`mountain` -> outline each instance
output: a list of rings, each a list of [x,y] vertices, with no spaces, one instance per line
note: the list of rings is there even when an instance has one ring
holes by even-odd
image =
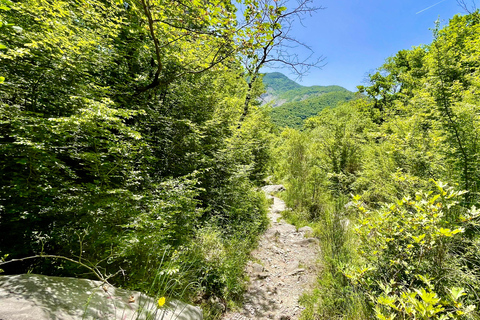
[[[266,73],[262,79],[266,89],[266,93],[261,96],[262,104],[271,104],[273,108],[271,115],[273,122],[280,127],[287,127],[301,129],[306,118],[316,115],[322,110],[327,107],[335,107],[340,103],[345,102],[354,98],[354,93],[340,86],[333,85],[331,86],[303,86],[291,80],[280,72]]]
[[[273,73],[266,73],[263,78],[263,82],[266,87],[271,89],[272,92],[276,93],[302,88],[303,86],[291,80],[283,74],[278,72]]]

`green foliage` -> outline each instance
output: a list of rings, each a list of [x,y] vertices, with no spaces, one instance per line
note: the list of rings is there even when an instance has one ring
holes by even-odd
[[[370,319],[370,313],[364,297],[363,293],[352,286],[350,286],[342,271],[344,266],[356,259],[355,240],[351,230],[348,226],[350,220],[344,209],[347,198],[341,198],[335,199],[324,197],[322,200],[324,208],[321,216],[311,225],[314,229],[314,233],[320,241],[321,253],[321,262],[322,270],[319,275],[317,286],[314,291],[303,296],[301,301],[306,308],[302,315],[302,319],[316,319],[320,318],[337,319]]]
[[[292,220],[315,225],[321,241],[325,268],[319,278],[318,291],[304,299],[307,307],[304,319],[327,318],[353,319],[358,318],[398,319],[478,319],[480,277],[478,211],[478,127],[478,72],[479,12],[463,16],[455,16],[447,27],[434,29],[434,40],[432,44],[400,51],[370,76],[370,85],[359,87],[364,96],[334,109],[326,109],[317,116],[307,120],[303,132],[290,129],[285,130],[276,150],[281,160],[276,168],[277,177],[284,180],[287,187],[285,198],[294,211]],[[432,184],[431,180],[448,181],[452,188],[440,183]],[[353,194],[357,194],[351,203],[347,199]]]
[[[369,293],[375,304],[377,319],[394,319],[397,315],[401,318],[438,319],[446,319],[453,318],[473,312],[476,306],[468,304],[476,300],[475,292],[466,288],[470,280],[464,264],[468,263],[457,250],[460,243],[464,246],[469,243],[461,238],[469,223],[467,219],[458,219],[461,210],[456,200],[462,194],[438,182],[437,185],[438,192],[418,193],[415,199],[407,197],[390,206],[371,212],[365,208],[359,197],[354,198],[359,217],[359,225],[355,230],[359,240],[358,251],[364,266],[359,268],[346,267],[344,273],[354,285]],[[477,212],[471,210],[465,214],[474,219],[478,218]],[[464,303],[460,303],[460,296],[464,296]]]
[[[296,89],[282,92],[278,95],[278,99],[282,101],[289,102],[301,101],[318,96],[329,93],[334,92],[343,92],[348,91],[341,86],[330,85],[332,86],[315,86],[303,87]]]
[[[278,177],[284,179],[288,191],[286,195],[287,204],[291,207],[309,211],[313,218],[322,212],[322,193],[328,191],[338,195],[351,192],[353,183],[361,167],[362,149],[368,138],[365,132],[371,125],[370,121],[355,110],[355,104],[346,104],[333,108],[324,109],[318,116],[308,119],[305,125],[307,131],[299,132],[293,129],[286,129],[282,134],[282,139],[277,150],[279,160],[276,173]]]
[[[187,11],[182,4],[144,0],[132,1],[52,1],[30,0],[17,2],[0,0],[0,93],[0,187],[0,252],[14,259],[37,254],[62,255],[80,261],[89,261],[105,274],[122,274],[110,280],[122,286],[155,294],[159,291],[186,299],[216,297],[231,299],[239,297],[242,289],[245,257],[266,225],[266,204],[263,194],[256,189],[263,179],[270,164],[269,147],[273,129],[266,112],[253,106],[238,127],[247,96],[257,97],[261,89],[258,83],[250,88],[239,61],[241,56],[271,40],[272,29],[282,27],[259,25],[254,11],[245,13],[252,23],[239,28],[235,5],[229,1],[191,1]],[[67,260],[54,260],[5,265],[5,272],[30,271],[61,275],[86,276],[83,269]],[[286,9],[279,7],[269,10],[274,19]],[[242,4],[259,7],[259,3],[247,0]]]
[[[272,73],[266,73],[263,78],[263,82],[267,90],[270,89],[274,92],[278,94],[283,92],[298,89],[303,87],[294,81],[291,80],[287,77],[281,73],[277,72]]]
[[[469,191],[465,196],[465,201],[472,201],[477,192],[477,176],[478,148],[476,128],[478,128],[478,120],[473,110],[478,104],[477,96],[479,64],[475,62],[478,55],[479,12],[452,18],[449,25],[441,30],[437,27],[434,31],[434,40],[432,44],[410,50],[404,50],[388,60],[386,64],[380,68],[379,72],[370,76],[371,86],[359,88],[371,98],[371,105],[364,110],[376,122],[393,128],[399,120],[403,122],[414,121],[420,126],[417,135],[422,136],[429,135],[433,142],[442,144],[436,156],[440,162],[447,180],[460,184],[463,189]],[[388,139],[392,136],[388,130],[384,130],[388,135]]]
[[[302,128],[304,120],[309,117],[313,116],[325,108],[332,107],[354,98],[354,94],[340,86],[316,86],[304,87],[291,80],[284,75],[278,72],[276,73],[266,73],[263,77],[263,82],[267,91],[262,96],[262,100],[272,102],[274,107],[271,112],[272,121],[279,127],[288,127],[298,129]]]
[[[278,100],[283,103],[288,102],[304,100],[311,97],[335,91],[347,91],[342,87],[333,85],[329,86],[312,86],[306,87],[301,85],[290,79],[281,73],[277,72],[272,73],[266,73],[263,77],[263,83],[267,91],[267,95],[273,95],[274,100]]]

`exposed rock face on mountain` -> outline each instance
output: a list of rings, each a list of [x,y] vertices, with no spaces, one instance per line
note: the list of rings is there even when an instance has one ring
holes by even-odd
[[[157,319],[170,320],[202,320],[203,316],[201,309],[174,300],[168,301],[161,308],[157,307],[157,300],[135,291],[122,290],[101,282],[84,279],[45,276],[32,274],[20,274],[22,275],[0,276],[0,320],[49,320],[53,319],[72,320],[88,319],[103,320]]]
[[[269,104],[274,108],[272,111],[272,120],[278,127],[290,127],[299,129],[303,126],[303,122],[306,118],[317,115],[323,109],[329,107],[335,107],[340,103],[345,102],[354,98],[355,94],[342,87],[333,85],[331,86],[303,86],[291,80],[281,73],[268,73],[262,78],[267,92],[261,96],[261,103],[264,105]]]

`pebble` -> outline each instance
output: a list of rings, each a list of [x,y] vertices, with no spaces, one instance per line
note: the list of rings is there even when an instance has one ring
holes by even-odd
[[[256,273],[260,273],[264,271],[264,267],[261,265],[257,263],[254,263],[252,266],[253,272]]]
[[[290,273],[291,276],[301,273],[305,272],[305,269],[301,268],[297,269]]]

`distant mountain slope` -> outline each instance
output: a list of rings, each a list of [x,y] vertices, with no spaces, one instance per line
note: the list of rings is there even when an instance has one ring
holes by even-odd
[[[273,73],[266,73],[263,79],[263,82],[266,88],[266,93],[261,96],[262,104],[271,103],[273,107],[278,107],[285,103],[305,100],[313,96],[317,96],[334,91],[345,91],[346,89],[342,87],[333,85],[334,86],[311,86],[309,87],[303,86],[291,80],[281,73],[277,72]]]
[[[347,90],[342,91],[337,91],[326,93],[320,96],[316,96],[305,100],[286,103],[279,107],[272,109],[271,116],[273,123],[280,127],[287,127],[298,129],[302,129],[304,120],[308,118],[316,115],[325,108],[330,107],[335,107],[340,103],[353,99],[355,94]]]
[[[263,82],[266,87],[271,89],[273,92],[277,93],[297,89],[303,87],[303,86],[291,80],[283,74],[278,72],[272,73],[266,73],[263,78]]]
[[[261,96],[263,104],[270,103],[274,107],[271,114],[273,122],[280,127],[289,127],[298,129],[302,128],[304,119],[316,115],[322,110],[327,107],[335,107],[339,103],[354,99],[355,94],[340,86],[314,86],[306,87],[296,83],[281,73],[266,73],[263,80],[267,92]]]

